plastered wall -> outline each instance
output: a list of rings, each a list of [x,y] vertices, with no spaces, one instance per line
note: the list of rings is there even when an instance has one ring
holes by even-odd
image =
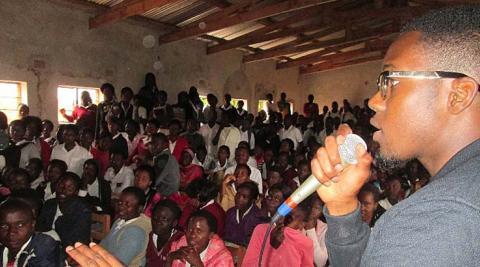
[[[155,25],[131,20],[122,21],[93,30],[88,30],[88,19],[96,14],[97,9],[60,0],[3,0],[0,9],[0,80],[27,81],[28,91],[28,103],[31,108],[31,113],[57,121],[57,86],[64,85],[97,87],[104,82],[112,82],[117,88],[117,94],[122,86],[130,86],[136,91],[142,86],[145,72],[155,72],[158,85],[169,93],[169,102],[176,103],[176,94],[181,90],[187,90],[192,85],[197,87],[201,94],[214,93],[220,96],[228,92],[235,97],[248,99],[249,109],[255,113],[258,99],[264,99],[265,94],[271,92],[277,99],[283,90],[293,102],[296,110],[300,110],[307,95],[313,92],[320,104],[329,103],[334,99],[341,100],[346,97],[356,102],[370,94],[374,88],[374,82],[380,66],[379,62],[370,63],[342,69],[305,76],[299,76],[297,68],[275,70],[275,62],[271,60],[246,64],[242,64],[242,51],[232,50],[206,56],[206,43],[194,40],[186,40],[146,49],[141,42],[146,35],[158,36],[161,32]],[[154,62],[160,62],[160,68],[154,69]]]

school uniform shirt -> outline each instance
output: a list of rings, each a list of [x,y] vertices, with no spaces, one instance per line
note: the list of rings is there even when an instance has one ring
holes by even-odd
[[[313,241],[305,235],[302,231],[295,230],[286,226],[284,229],[284,239],[280,246],[276,249],[271,246],[269,240],[267,240],[262,260],[262,266],[269,267],[277,267],[281,266],[296,267],[314,267],[313,258]],[[260,254],[260,250],[264,236],[267,230],[268,224],[261,224],[256,227],[254,231],[243,260],[242,266],[248,267],[251,266],[257,266],[258,264]]]
[[[224,240],[239,245],[244,246],[248,246],[249,241],[256,226],[261,223],[265,221],[261,212],[254,202],[247,211],[241,216],[239,211],[237,207],[234,207],[228,210],[226,216],[225,231]]]
[[[217,146],[213,145],[212,141],[216,135],[219,129],[219,125],[217,124],[216,124],[212,127],[211,127],[207,124],[205,124],[200,127],[199,131],[198,131],[203,138],[204,140],[205,146],[207,150],[207,154],[211,156],[212,157],[216,157],[217,155]]]
[[[112,193],[118,195],[126,188],[133,185],[134,177],[134,173],[132,169],[128,166],[124,166],[117,172],[119,173],[115,173],[113,167],[108,168],[105,174],[104,180],[111,182],[110,183],[110,185]]]
[[[168,254],[171,252],[172,243],[178,241],[184,234],[184,232],[173,229],[169,239],[165,245],[161,248],[157,247],[157,241],[158,237],[155,233],[151,232],[149,235],[149,239],[146,252],[146,266],[160,267],[164,267],[166,263]]]
[[[294,144],[294,149],[296,150],[299,143],[303,142],[303,137],[301,131],[297,128],[292,125],[287,129],[283,128],[279,130],[279,136],[281,141],[288,138],[292,140]]]
[[[21,150],[19,165],[20,168],[25,168],[31,158],[41,158],[40,151],[37,147],[32,141],[23,140],[16,143],[16,146],[20,148]]]
[[[84,162],[92,157],[92,155],[89,151],[77,144],[68,152],[65,148],[65,144],[61,144],[54,147],[52,153],[51,160],[56,159],[63,160],[67,164],[68,170],[75,173],[80,177],[82,176]]]
[[[255,148],[255,137],[253,131],[241,131],[241,136],[240,140],[242,141],[246,141],[249,145],[249,149],[252,150]]]
[[[128,150],[128,154],[129,158],[132,156],[138,145],[142,139],[143,137],[142,135],[138,134],[132,139],[134,140],[130,140],[127,133],[126,132],[122,132],[121,134],[126,141]]]
[[[10,262],[8,260],[8,255],[9,251],[7,247],[2,245],[0,247],[0,251],[2,258],[1,266],[5,267],[10,266],[21,267],[56,267],[63,266],[60,258],[61,250],[58,242],[57,242],[47,235],[40,233],[34,233],[27,242],[23,244],[23,245],[17,254],[14,261]]]
[[[232,162],[234,161],[235,150],[240,142],[240,130],[234,126],[231,126],[223,128],[220,134],[218,143],[218,147],[222,147],[220,146],[225,145],[229,148],[230,152],[229,161]]]

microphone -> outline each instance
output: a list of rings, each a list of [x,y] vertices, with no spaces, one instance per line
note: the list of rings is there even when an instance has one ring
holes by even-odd
[[[301,202],[314,192],[322,185],[313,174],[308,177],[277,210],[275,214],[272,218],[270,224],[275,224],[281,217],[285,217],[287,215]],[[365,142],[360,136],[353,134],[348,134],[343,144],[339,145],[339,154],[341,161],[342,166],[346,167],[345,166],[358,163],[356,156],[355,151],[356,146],[360,144],[367,150],[367,146]]]

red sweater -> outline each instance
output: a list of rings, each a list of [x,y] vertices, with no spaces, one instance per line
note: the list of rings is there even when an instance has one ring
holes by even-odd
[[[153,233],[152,231],[149,235],[149,239],[147,248],[146,253],[146,266],[150,266],[161,267],[165,266],[168,254],[170,253],[172,245],[172,243],[178,240],[183,236],[183,232],[179,231],[176,231],[162,249],[158,250],[157,249],[154,243],[153,238]]]

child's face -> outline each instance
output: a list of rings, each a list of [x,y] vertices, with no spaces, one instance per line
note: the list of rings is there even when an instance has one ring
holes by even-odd
[[[35,222],[31,214],[21,210],[15,211],[7,211],[0,215],[0,242],[4,245],[11,251],[19,251],[24,244],[28,241],[33,234],[35,230]]]
[[[310,174],[310,170],[308,165],[304,164],[303,164],[299,166],[298,174],[301,179],[303,180],[307,178]]]
[[[71,130],[68,129],[63,132],[63,140],[66,145],[73,145],[75,142],[77,138],[77,134],[72,130]]]
[[[110,134],[114,135],[118,133],[119,127],[117,124],[118,123],[108,122],[107,124],[108,130]]]
[[[124,164],[124,159],[122,155],[120,154],[111,154],[110,158],[110,162],[111,166],[112,167],[116,170],[120,170]]]
[[[112,142],[111,138],[107,137],[101,138],[98,144],[98,149],[102,151],[109,151],[111,147],[112,143]]]
[[[49,165],[47,171],[47,181],[49,181],[53,184],[56,184],[60,178],[63,173],[62,173],[61,169],[55,166],[53,166]]]
[[[8,179],[8,183],[7,185],[10,189],[11,191],[15,191],[21,189],[25,189],[30,188],[30,183],[29,178],[23,175],[10,175]]]
[[[281,182],[282,180],[280,173],[279,173],[275,171],[271,171],[269,172],[268,173],[267,182],[269,187],[273,186],[273,185]]]
[[[42,127],[42,135],[48,137],[50,136],[53,129],[51,128],[49,124],[43,124]]]
[[[266,205],[269,212],[273,214],[282,203],[284,200],[282,192],[278,190],[270,190],[266,199]]]
[[[80,143],[82,147],[86,148],[90,148],[94,140],[94,138],[92,134],[90,133],[82,133],[80,136]]]
[[[220,149],[218,152],[218,159],[222,162],[226,161],[227,158],[228,160],[229,155],[227,151],[224,149]]]
[[[145,171],[137,171],[135,174],[134,182],[134,186],[139,188],[144,191],[145,191],[149,188],[152,183],[152,182],[149,176],[149,173]]]
[[[246,210],[252,205],[253,201],[253,200],[250,194],[250,190],[246,188],[242,188],[238,190],[235,196],[235,205],[237,208],[238,209],[244,211]]]
[[[238,185],[243,184],[241,183],[245,182],[249,180],[249,175],[247,170],[245,169],[247,168],[237,168],[235,171],[234,176],[236,177],[235,184]]]
[[[315,199],[312,204],[312,208],[310,214],[310,218],[316,220],[318,220],[321,215],[322,215],[323,211],[323,206],[322,202],[319,198],[315,198]]]

